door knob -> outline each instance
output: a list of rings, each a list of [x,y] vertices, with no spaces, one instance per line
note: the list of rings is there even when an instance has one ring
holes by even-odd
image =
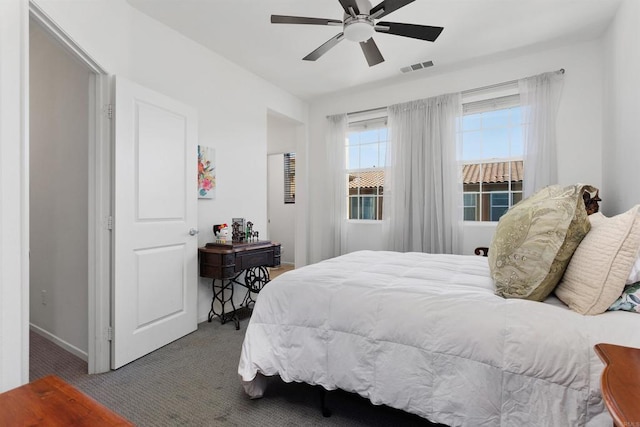
[[[189,230],[189,234],[190,236],[194,236],[200,232],[198,230],[194,228],[190,228]]]

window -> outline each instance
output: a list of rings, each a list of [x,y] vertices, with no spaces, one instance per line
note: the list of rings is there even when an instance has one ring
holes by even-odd
[[[464,114],[462,122],[463,202],[465,221],[497,221],[509,208],[522,199],[522,189],[524,164],[523,159],[523,126],[518,94],[493,99],[464,104]]]
[[[476,220],[477,216],[477,196],[474,194],[465,193],[463,196],[464,198],[464,221],[472,221]]]
[[[345,155],[347,171],[346,175],[348,188],[348,219],[367,220],[381,220],[384,182],[384,172],[386,149],[388,138],[388,132],[386,124],[386,117],[353,122],[350,123],[346,142]]]
[[[498,221],[501,216],[508,210],[509,206],[509,193],[502,193],[494,192],[490,194],[490,221]]]
[[[295,153],[284,153],[284,204],[295,204]]]

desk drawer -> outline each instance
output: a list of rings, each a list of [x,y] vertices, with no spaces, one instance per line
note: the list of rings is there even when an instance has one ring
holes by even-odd
[[[263,250],[259,250],[247,251],[246,253],[240,254],[236,257],[236,266],[238,271],[243,270],[249,268],[261,266],[273,266],[274,253],[273,248],[268,248]]]
[[[230,253],[223,254],[213,253],[204,253],[200,252],[200,276],[212,278],[230,278],[234,276],[236,271],[235,259],[234,254]]]

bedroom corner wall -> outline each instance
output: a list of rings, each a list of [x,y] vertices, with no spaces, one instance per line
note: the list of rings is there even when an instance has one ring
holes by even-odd
[[[604,38],[605,87],[604,92],[604,121],[602,154],[603,170],[603,183],[601,208],[604,214],[611,216],[627,210],[634,205],[640,203],[640,190],[637,171],[640,158],[640,128],[637,121],[640,116],[640,39],[640,2],[636,0],[625,0],[620,7]]]

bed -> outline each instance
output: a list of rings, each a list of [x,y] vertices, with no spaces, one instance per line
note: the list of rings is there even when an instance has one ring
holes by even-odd
[[[261,397],[266,384],[265,377],[278,375],[286,382],[301,382],[321,386],[327,390],[340,389],[359,394],[374,403],[391,406],[449,426],[612,426],[612,420],[605,408],[598,388],[603,365],[593,350],[595,344],[604,342],[640,348],[640,315],[615,310],[595,316],[585,316],[572,311],[552,294],[542,302],[496,297],[486,257],[473,256],[373,251],[359,251],[294,270],[274,279],[261,292],[246,330],[238,371],[247,394],[254,398]]]

